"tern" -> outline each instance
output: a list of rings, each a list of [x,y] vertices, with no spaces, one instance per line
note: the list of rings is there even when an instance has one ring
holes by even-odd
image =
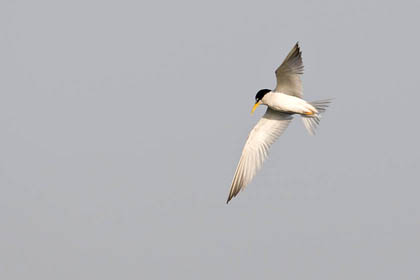
[[[266,89],[262,89],[258,91],[255,97],[255,103],[250,114],[253,114],[256,109],[259,105],[267,105],[267,110],[263,116],[251,131],[244,146],[236,171],[233,178],[228,198],[227,203],[241,191],[252,180],[256,173],[261,167],[263,162],[267,157],[269,148],[279,137],[285,130],[292,120],[294,115],[300,115],[304,125],[310,134],[314,135],[316,126],[320,123],[320,114],[324,112],[332,100],[330,99],[308,102],[303,99],[302,83],[300,77],[303,73],[304,68],[299,43],[296,43],[283,62],[275,72],[277,80],[277,85],[274,90]]]

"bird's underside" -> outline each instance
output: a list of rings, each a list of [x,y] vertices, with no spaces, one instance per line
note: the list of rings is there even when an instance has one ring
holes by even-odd
[[[274,90],[262,90],[257,93],[253,112],[260,103],[267,106],[266,112],[250,132],[245,144],[237,167],[232,182],[228,198],[227,203],[241,191],[252,179],[260,168],[267,157],[270,146],[275,142],[286,129],[293,118],[294,113],[302,116],[303,122],[310,134],[314,134],[316,126],[320,123],[320,113],[324,112],[331,100],[324,100],[313,102],[307,102],[303,100],[302,87],[300,76],[303,72],[303,66],[301,54],[299,47],[297,43],[276,71],[277,85]]]

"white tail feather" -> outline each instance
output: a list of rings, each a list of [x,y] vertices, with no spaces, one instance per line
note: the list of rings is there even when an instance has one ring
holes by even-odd
[[[311,115],[302,115],[302,120],[304,125],[307,130],[311,135],[315,135],[315,131],[320,122],[321,116],[320,114],[325,112],[327,107],[328,107],[331,102],[332,99],[325,99],[327,100],[322,100],[311,102],[310,103],[318,112],[318,113]]]

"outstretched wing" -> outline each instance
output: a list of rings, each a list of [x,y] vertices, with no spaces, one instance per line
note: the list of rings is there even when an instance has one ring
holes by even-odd
[[[263,161],[267,158],[269,148],[286,129],[293,118],[291,115],[272,110],[269,107],[264,115],[251,131],[245,144],[233,179],[227,203],[234,197],[250,182],[262,165]]]
[[[277,79],[277,85],[274,91],[283,93],[301,98],[303,97],[302,83],[299,75],[303,74],[303,70],[304,68],[300,48],[297,42],[293,48],[280,66],[275,71]]]

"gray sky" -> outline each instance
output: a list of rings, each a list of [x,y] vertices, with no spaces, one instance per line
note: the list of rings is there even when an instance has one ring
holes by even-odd
[[[258,1],[253,3],[216,1],[47,1],[2,0],[0,6],[0,222],[0,279],[363,279],[419,279],[420,240],[419,133],[419,83],[418,73],[420,41],[418,34],[420,3],[416,1]],[[335,97],[333,105],[324,116],[316,137],[309,136],[300,120],[296,120],[272,148],[269,159],[248,188],[229,204],[225,204],[233,174],[248,132],[264,112],[263,107],[253,116],[249,115],[257,90],[275,87],[274,71],[296,41],[300,41],[305,65],[304,94],[308,100]]]

